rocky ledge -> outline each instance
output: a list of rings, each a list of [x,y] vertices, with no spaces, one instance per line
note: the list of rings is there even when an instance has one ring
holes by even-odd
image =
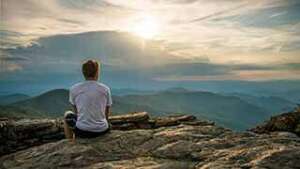
[[[34,146],[63,139],[64,138],[63,127],[63,119],[25,119],[16,121],[9,119],[0,119],[0,156],[14,152]],[[202,121],[196,119],[196,117],[189,115],[184,115],[163,117],[155,118],[150,118],[147,112],[136,112],[127,114],[112,116],[109,119],[111,126],[113,130],[121,130],[144,129],[153,129],[165,126],[169,126],[178,125],[182,123],[202,123],[213,124],[212,122]]]
[[[153,119],[143,116],[142,120],[128,120],[133,116],[127,115],[125,122],[120,129],[116,126],[121,125],[122,121],[116,120],[114,126],[121,130],[112,130],[104,136],[92,139],[81,139],[77,138],[75,143],[70,143],[65,139],[33,147],[0,157],[0,168],[20,168],[24,169],[29,168],[88,168],[107,169],[114,168],[118,169],[135,168],[168,168],[172,169],[205,168],[271,168],[277,169],[300,168],[300,138],[295,134],[288,132],[280,132],[274,131],[267,134],[258,134],[251,132],[236,133],[228,129],[216,126],[212,123],[198,120],[191,116],[176,116],[163,118]],[[129,128],[125,129],[124,124],[129,124]],[[139,118],[141,114],[149,116],[145,113],[140,113]]]

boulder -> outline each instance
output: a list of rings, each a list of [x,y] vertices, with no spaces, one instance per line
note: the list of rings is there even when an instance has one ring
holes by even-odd
[[[56,119],[33,119],[35,120],[23,119],[25,120],[14,121],[10,120],[2,121],[0,123],[0,155],[6,154],[30,147],[53,141],[59,140],[64,138],[63,129],[63,125],[62,120]]]
[[[109,119],[110,123],[112,124],[116,124],[131,123],[147,121],[149,118],[149,116],[147,112],[134,112],[130,113],[121,115],[110,116]]]
[[[160,117],[153,120],[155,121],[154,125],[155,127],[159,127],[168,126],[177,125],[181,123],[181,122],[185,122],[192,121],[196,120],[196,117],[192,115],[180,115],[176,116]]]
[[[278,131],[282,131],[291,132],[297,134],[299,137],[300,135],[300,109],[298,108],[291,112],[285,113],[275,116],[271,117],[270,120],[269,120],[265,122],[261,125],[259,125],[256,127],[249,130],[252,131],[256,133],[268,133]]]

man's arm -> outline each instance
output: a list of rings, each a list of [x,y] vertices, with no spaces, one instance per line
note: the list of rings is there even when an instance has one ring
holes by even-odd
[[[71,104],[73,112],[78,115],[78,111],[76,105]]]
[[[77,108],[75,104],[74,97],[72,91],[72,89],[70,89],[69,94],[69,102],[71,106],[72,111],[76,114],[78,114],[78,112]]]
[[[107,96],[106,94],[107,98],[106,97],[107,101],[105,112],[106,119],[108,122],[109,124],[109,118],[108,118],[111,114],[110,110],[112,103],[112,99],[110,90],[108,87]]]
[[[106,119],[109,123],[109,121],[108,117],[111,115],[110,112],[110,106],[106,106],[105,113]]]

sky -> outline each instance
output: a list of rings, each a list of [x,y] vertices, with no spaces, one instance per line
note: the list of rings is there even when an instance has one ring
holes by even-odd
[[[62,82],[70,84],[81,79],[80,65],[84,59],[93,58],[100,60],[102,65],[102,74],[103,80],[112,85],[120,87],[136,87],[143,84],[169,83],[215,81],[239,81],[260,82],[280,80],[300,80],[300,1],[296,0],[165,0],[146,0],[142,1],[130,0],[29,0],[1,0],[1,14],[0,33],[1,39],[0,52],[0,83],[8,85],[30,83],[58,84]]]

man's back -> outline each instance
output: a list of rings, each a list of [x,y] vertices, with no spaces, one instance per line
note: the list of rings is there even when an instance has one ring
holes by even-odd
[[[94,80],[86,80],[86,81],[76,84],[70,88],[70,95],[69,99],[70,103],[76,106],[78,113],[78,118],[76,123],[76,127],[84,131],[101,132],[108,128],[108,123],[105,114],[105,110],[107,106],[111,106],[112,102],[110,90],[107,86]]]

